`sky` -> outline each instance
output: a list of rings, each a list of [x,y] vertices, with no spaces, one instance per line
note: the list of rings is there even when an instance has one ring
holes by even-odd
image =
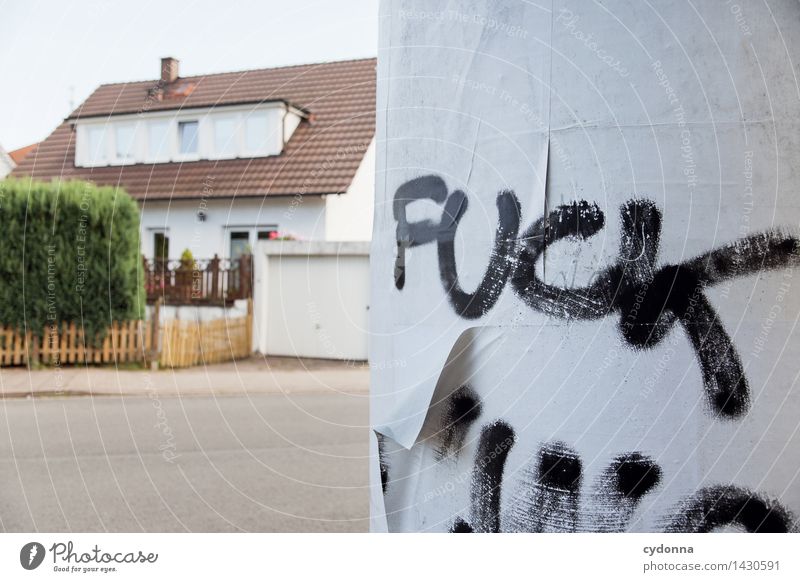
[[[180,60],[180,71],[183,76],[305,63],[377,56],[378,0],[141,0],[0,0],[0,145],[10,151],[42,140],[101,83],[157,79],[160,74],[160,57],[173,56]]]

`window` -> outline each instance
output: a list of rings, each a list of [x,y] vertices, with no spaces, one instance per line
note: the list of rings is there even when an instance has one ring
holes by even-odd
[[[169,256],[169,238],[166,232],[161,231],[154,233],[154,259],[158,262],[163,262],[168,260]]]
[[[87,156],[90,163],[97,164],[107,160],[107,150],[106,129],[106,125],[87,126],[88,146]]]
[[[168,131],[169,125],[169,121],[154,121],[149,124],[148,129],[148,149],[149,159],[156,161],[168,161],[170,150],[170,143]]]
[[[268,116],[266,112],[253,112],[246,118],[245,125],[245,147],[248,153],[255,154],[265,151],[267,146],[267,140],[269,136],[268,121]]]
[[[225,157],[235,157],[238,152],[237,135],[237,119],[233,117],[222,117],[214,120],[214,138],[215,152],[218,156]]]
[[[241,256],[250,252],[249,237],[249,231],[232,231],[230,234],[230,259],[237,259]]]
[[[134,153],[135,126],[131,125],[117,125],[115,133],[115,152],[117,160],[133,161],[135,156]]]
[[[179,141],[179,150],[181,155],[192,154],[196,154],[198,151],[198,121],[194,120],[195,121],[182,121],[178,123]]]

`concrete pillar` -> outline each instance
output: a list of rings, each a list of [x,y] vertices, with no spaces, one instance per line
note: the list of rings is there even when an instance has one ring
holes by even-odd
[[[796,278],[800,229],[800,92],[792,57],[800,51],[800,4],[790,0],[769,3],[644,3],[632,0],[527,2],[512,0],[450,2],[440,9],[423,0],[383,1],[378,91],[378,185],[372,259],[372,414],[383,494],[373,497],[373,527],[396,531],[706,531],[731,528],[748,531],[783,531],[795,528],[800,506],[800,447],[799,342],[793,337],[800,309]]]

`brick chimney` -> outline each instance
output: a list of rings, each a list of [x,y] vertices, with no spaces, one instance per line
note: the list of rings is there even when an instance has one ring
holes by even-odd
[[[160,79],[162,84],[169,84],[175,81],[179,76],[179,60],[172,57],[166,57],[161,59],[161,75]]]

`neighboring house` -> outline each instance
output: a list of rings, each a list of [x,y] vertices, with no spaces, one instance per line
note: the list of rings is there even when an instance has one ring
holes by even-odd
[[[0,145],[0,180],[6,177],[14,169],[16,165],[13,160],[5,150]]]
[[[12,159],[16,165],[20,165],[21,162],[29,155],[34,153],[39,143],[35,143],[13,151],[9,152],[8,154]]]
[[[256,241],[283,235],[312,240],[365,241],[371,239],[375,156],[375,58],[186,77],[180,77],[177,59],[164,58],[159,80],[102,85],[13,170],[13,176],[31,176],[38,179],[78,179],[124,187],[139,203],[142,215],[142,253],[149,257],[178,259],[186,248],[197,258],[235,258],[255,247]]]

